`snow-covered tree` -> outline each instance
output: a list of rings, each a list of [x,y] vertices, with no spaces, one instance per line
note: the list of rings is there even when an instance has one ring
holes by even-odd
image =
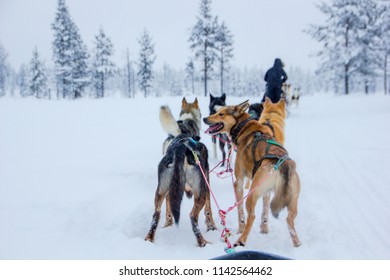
[[[34,96],[38,98],[45,98],[50,99],[49,92],[47,84],[47,76],[45,67],[43,61],[41,61],[37,48],[35,48],[33,52],[33,56],[30,62],[29,75],[29,85],[30,95]]]
[[[0,97],[5,95],[6,83],[7,78],[8,74],[9,68],[7,61],[7,57],[8,55],[1,43],[0,44]]]
[[[81,38],[78,28],[72,20],[68,9],[64,0],[58,0],[58,5],[55,19],[52,28],[54,32],[53,51],[53,56],[55,67],[57,86],[57,96],[62,95],[63,98],[72,98],[70,99],[81,97],[82,93],[88,82],[88,72],[87,65],[88,54],[87,49]]]
[[[18,73],[17,76],[18,85],[20,90],[20,96],[22,97],[26,97],[30,95],[30,92],[28,84],[28,67],[24,64],[22,64]]]
[[[95,36],[95,40],[94,42],[95,46],[93,51],[92,74],[93,84],[97,98],[101,98],[105,96],[106,84],[107,79],[113,76],[115,69],[115,65],[112,60],[112,56],[114,52],[113,45],[109,37],[108,38],[101,27],[99,33],[99,34]]]
[[[217,57],[219,64],[219,74],[221,89],[221,94],[225,92],[224,89],[225,74],[229,71],[229,62],[233,57],[233,36],[229,30],[226,25],[224,21],[220,26],[217,24],[215,39],[215,48],[218,50]]]
[[[322,44],[322,50],[318,51],[318,56],[322,59],[321,68],[321,72],[332,72],[336,74],[331,76],[336,77],[335,83],[342,81],[344,82],[344,94],[350,93],[350,85],[353,75],[359,74],[367,77],[372,75],[371,67],[373,62],[366,44],[370,41],[370,30],[375,24],[375,14],[376,12],[374,0],[332,0],[331,3],[323,1],[317,5],[321,12],[325,14],[327,18],[325,24],[321,25],[312,25],[308,31],[311,36]],[[342,75],[337,75],[342,72]]]
[[[153,71],[153,67],[156,57],[154,53],[154,44],[152,43],[152,39],[149,34],[147,30],[145,29],[138,40],[139,46],[140,48],[138,62],[138,70],[137,74],[138,78],[138,82],[140,89],[144,92],[144,96],[147,97],[149,93],[150,89],[152,85],[152,81],[154,77]]]
[[[165,62],[163,66],[162,73],[158,76],[160,76],[160,86],[163,90],[166,93],[171,96],[178,96],[182,95],[183,91],[183,80],[182,76],[180,72],[176,70],[166,63]]]
[[[211,80],[213,71],[213,65],[216,58],[215,39],[216,26],[215,23],[215,18],[212,17],[211,12],[211,0],[201,0],[199,12],[199,16],[197,16],[197,21],[195,25],[192,29],[189,41],[191,50],[195,53],[195,58],[199,60],[202,66],[201,70],[203,74],[202,76],[202,80],[204,83],[204,95],[207,96],[208,94],[208,81]]]
[[[75,98],[80,98],[90,82],[88,64],[89,55],[88,52],[87,47],[83,41],[78,31],[77,27],[75,27],[76,32],[74,33],[73,48],[74,52],[73,59],[73,63],[72,76],[74,95]]]
[[[133,64],[131,60],[130,59],[130,55],[129,50],[127,47],[126,56],[126,63],[124,71],[125,73],[126,86],[125,87],[127,94],[126,96],[130,98],[134,98],[135,96],[135,77],[134,73]]]
[[[356,49],[357,54],[355,64],[356,64],[357,76],[364,88],[365,93],[368,94],[370,89],[374,89],[376,81],[378,66],[380,66],[382,57],[378,57],[378,53],[373,45],[377,31],[379,20],[384,10],[378,5],[376,1],[370,0],[361,0],[359,3],[359,29],[356,35],[356,40],[357,44]]]
[[[390,49],[390,0],[388,4],[381,7],[380,8],[382,12],[379,17],[377,27],[375,31],[374,43],[374,47],[377,51],[379,66],[382,71],[383,79],[383,86],[385,94],[390,94],[390,87],[388,83],[388,76]]]

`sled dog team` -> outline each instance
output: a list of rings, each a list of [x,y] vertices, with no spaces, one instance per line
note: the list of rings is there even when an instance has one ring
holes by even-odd
[[[264,103],[249,104],[247,100],[238,105],[226,106],[226,97],[223,93],[221,97],[210,96],[210,115],[202,120],[208,127],[205,133],[212,135],[213,154],[216,158],[216,143],[218,142],[224,160],[226,159],[225,146],[235,145],[236,149],[234,172],[235,177],[234,190],[237,201],[241,201],[244,195],[244,182],[249,182],[250,189],[247,199],[237,206],[238,218],[238,233],[241,234],[233,246],[245,246],[255,219],[255,210],[258,199],[263,198],[260,231],[268,234],[268,218],[270,209],[275,218],[285,206],[288,212],[286,221],[293,245],[297,247],[301,245],[294,224],[297,213],[300,182],[295,163],[284,147],[284,121],[286,117],[285,99],[281,99],[278,103],[273,103],[267,98]],[[194,197],[194,204],[189,216],[193,231],[199,247],[204,247],[208,243],[203,236],[199,228],[199,213],[204,209],[207,231],[217,229],[213,217],[210,198],[210,191],[208,186],[209,176],[208,151],[205,145],[200,140],[201,114],[197,98],[192,104],[183,97],[180,115],[178,121],[174,118],[168,106],[161,106],[160,111],[160,120],[162,127],[169,135],[163,144],[163,156],[158,165],[158,182],[154,200],[155,208],[150,229],[144,240],[154,242],[156,232],[160,219],[162,206],[165,199],[166,207],[165,228],[179,222],[181,203],[184,193],[189,198]],[[245,204],[247,218],[245,216],[243,204]],[[273,195],[271,201],[271,191]]]

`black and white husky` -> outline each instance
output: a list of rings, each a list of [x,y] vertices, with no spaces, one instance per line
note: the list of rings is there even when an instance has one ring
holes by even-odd
[[[194,204],[190,216],[193,231],[200,247],[204,247],[207,243],[200,231],[198,225],[198,218],[200,212],[205,205],[205,211],[207,230],[212,230],[216,229],[212,216],[210,201],[210,193],[204,175],[208,181],[209,175],[208,152],[206,146],[200,142],[199,132],[201,123],[201,115],[197,99],[193,103],[189,103],[183,98],[179,121],[175,120],[168,106],[162,106],[160,109],[160,120],[162,127],[168,134],[168,138],[164,141],[163,150],[163,157],[158,166],[158,184],[154,199],[155,209],[150,230],[144,239],[153,242],[154,242],[155,233],[160,219],[162,202],[166,199],[166,221],[165,226],[171,226],[174,220],[176,224],[179,222],[182,197],[185,191],[188,198],[194,197]],[[199,162],[204,174],[196,163]]]
[[[221,166],[225,166],[224,165],[226,158],[226,154],[225,147],[226,143],[229,151],[231,147],[231,143],[230,140],[227,135],[228,134],[215,134],[217,135],[212,135],[213,153],[215,160],[217,157],[217,152],[216,143],[218,138],[219,142],[219,147],[222,153],[222,162]],[[210,102],[209,106],[210,114],[211,115],[215,114],[219,109],[225,106],[226,106],[226,95],[225,93],[218,97],[214,97],[211,93],[210,96]]]

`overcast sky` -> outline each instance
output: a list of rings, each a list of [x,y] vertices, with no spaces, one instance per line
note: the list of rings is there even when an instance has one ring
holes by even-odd
[[[137,60],[138,48],[137,39],[144,28],[148,30],[155,44],[156,60],[157,67],[161,67],[165,62],[176,68],[183,68],[191,54],[188,41],[191,27],[196,23],[196,17],[199,11],[199,0],[66,0],[71,16],[78,27],[85,42],[90,49],[93,45],[93,40],[101,25],[115,46],[115,62],[121,67],[125,57],[125,51],[128,46],[132,60]],[[220,21],[224,21],[234,36],[234,64],[240,67],[250,67],[255,66],[266,68],[272,65],[275,57],[281,57],[287,67],[294,66],[314,70],[317,65],[317,60],[309,55],[319,48],[318,44],[301,31],[311,23],[322,23],[323,17],[314,4],[317,0],[212,0],[212,14],[217,15]],[[8,59],[12,66],[18,69],[22,63],[28,63],[32,56],[32,51],[35,45],[48,66],[52,64],[52,48],[53,32],[50,27],[54,20],[58,0],[0,0],[0,41],[9,55]]]

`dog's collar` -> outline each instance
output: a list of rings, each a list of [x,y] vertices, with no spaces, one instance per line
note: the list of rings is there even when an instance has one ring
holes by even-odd
[[[237,144],[237,141],[238,135],[241,130],[249,121],[253,120],[257,120],[256,117],[252,116],[250,116],[250,117],[239,123],[233,127],[230,133],[231,137],[233,141],[233,143]]]

